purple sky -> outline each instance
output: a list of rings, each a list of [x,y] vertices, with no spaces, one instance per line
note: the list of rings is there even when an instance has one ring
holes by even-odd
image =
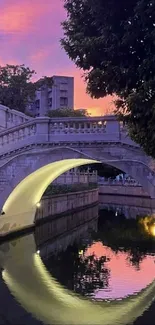
[[[66,14],[63,8],[63,0],[0,0],[0,36],[1,40],[0,61],[0,65],[5,65],[6,63],[19,64],[24,64],[36,70],[38,78],[44,75],[63,75],[74,76],[75,80],[75,108],[87,108],[92,115],[98,114],[101,115],[107,112],[113,108],[111,96],[105,99],[93,100],[86,94],[85,85],[81,77],[83,71],[79,71],[69,59],[64,51],[61,47],[59,41],[63,33],[60,23],[65,19]]]

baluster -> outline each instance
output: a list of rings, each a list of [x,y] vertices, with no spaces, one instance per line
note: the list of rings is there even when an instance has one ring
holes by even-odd
[[[87,133],[90,133],[91,131],[90,123],[91,124],[90,122],[85,124],[87,124]]]
[[[90,121],[89,125],[90,123],[90,133],[92,133],[92,127],[93,129],[92,121]]]
[[[73,133],[73,123],[71,121],[69,124],[69,133]]]
[[[24,134],[26,138],[29,134],[29,130],[27,126],[24,130]]]
[[[58,127],[58,123],[56,121],[54,124],[54,132],[56,135]]]
[[[54,132],[54,123],[50,123],[50,133],[53,134]]]
[[[12,133],[9,133],[8,138],[9,136],[9,143],[12,142]]]
[[[75,133],[79,133],[79,122],[75,122]]]
[[[0,146],[4,145],[3,144],[3,136],[1,136],[0,139]]]
[[[84,123],[82,121],[80,124],[79,122],[80,128],[79,129],[80,133],[84,133]]]
[[[30,137],[31,131],[31,127],[29,125],[28,130],[28,134]]]
[[[65,133],[69,133],[70,131],[70,127],[69,122],[66,123],[67,127],[66,130],[67,132]]]
[[[33,124],[31,127],[31,135],[34,135],[36,132],[36,124]]]
[[[12,142],[14,142],[14,132],[12,132]]]
[[[58,121],[57,126],[57,132],[59,135],[60,131],[60,123]]]
[[[64,124],[61,122],[60,123],[60,133],[63,133]]]
[[[22,130],[18,130],[18,139],[21,139],[22,137]]]
[[[4,134],[3,141],[4,144],[7,143],[7,136],[5,135]]]
[[[26,128],[23,128],[23,140],[25,137]]]
[[[92,133],[97,133],[96,130],[97,132],[97,127],[96,122],[93,122],[92,127],[93,127],[92,131],[94,132]]]

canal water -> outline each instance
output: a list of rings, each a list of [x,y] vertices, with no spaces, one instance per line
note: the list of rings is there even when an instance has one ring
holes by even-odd
[[[37,227],[33,233],[24,236],[4,243],[0,245],[0,264],[1,268],[0,285],[0,324],[70,324],[107,324],[119,324],[151,325],[155,324],[155,305],[154,301],[155,295],[155,237],[153,211],[148,202],[128,200],[124,202],[122,198],[117,198],[117,202],[103,196],[100,206],[95,206],[76,213],[53,219]]]

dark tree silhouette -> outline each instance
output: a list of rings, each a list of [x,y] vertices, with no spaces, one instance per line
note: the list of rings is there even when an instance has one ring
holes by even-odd
[[[68,55],[79,68],[83,69],[87,86],[87,91],[91,96],[96,98],[103,97],[107,95],[117,95],[118,100],[116,101],[117,111],[118,115],[127,123],[129,131],[131,137],[143,147],[146,153],[155,157],[155,143],[154,139],[155,129],[155,116],[154,112],[155,106],[155,11],[155,0],[90,0],[64,0],[64,5],[67,12],[67,19],[63,23],[64,37],[61,43]]]
[[[86,247],[84,246],[79,249],[76,243],[73,245],[68,247],[65,252],[61,251],[57,256],[52,255],[46,262],[46,266],[50,271],[55,278],[62,284],[69,289],[74,291],[79,294],[91,297],[96,289],[108,287],[109,279],[109,271],[107,267],[106,268],[106,263],[109,259],[105,256],[98,258],[93,254],[89,256],[85,256],[85,251]]]

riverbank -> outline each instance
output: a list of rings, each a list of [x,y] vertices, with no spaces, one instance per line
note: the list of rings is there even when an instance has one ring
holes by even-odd
[[[53,186],[46,192],[41,201],[41,205],[38,209],[36,213],[35,221],[35,225],[48,218],[49,219],[60,215],[64,215],[66,213],[73,212],[90,206],[98,203],[98,189],[96,185],[90,184],[89,186],[84,184],[80,184],[80,186]]]
[[[118,184],[120,185],[111,184],[109,185],[100,185],[99,188],[99,195],[105,195],[128,196],[149,198],[149,197],[148,193],[145,192],[141,186],[126,185]]]
[[[89,228],[89,224],[91,221],[96,223],[96,228],[93,230],[97,229],[98,211],[98,205],[92,205],[88,208],[84,208],[78,211],[70,213],[68,213],[63,216],[61,215],[48,220],[48,218],[43,224],[39,224],[35,227],[34,234],[36,244],[38,249],[40,250],[42,246],[50,241],[52,243],[58,240],[59,242],[60,238],[63,238],[69,233],[71,238],[75,238],[75,234],[77,229],[82,226],[86,225],[87,228]],[[66,240],[65,242],[61,243],[61,247],[65,248],[66,244],[65,245]],[[57,250],[55,246],[53,250],[56,253]],[[79,237],[80,233],[78,233]],[[50,244],[50,248],[51,250],[51,246]],[[60,249],[60,245],[58,245],[59,247]]]
[[[0,238],[0,242],[7,240],[11,238],[15,238],[28,233],[32,231],[36,225],[41,223],[46,222],[46,219],[50,220],[59,216],[72,212],[79,211],[85,208],[89,207],[98,203],[98,189],[95,184],[77,184],[76,187],[74,183],[74,186],[67,187],[65,186],[67,193],[64,193],[64,186],[50,186],[44,194],[41,201],[38,203],[36,212],[34,220],[29,224],[29,220],[31,217],[31,212],[25,216],[25,221],[21,225],[21,220],[19,225],[14,224],[14,228],[10,227],[11,222],[4,217],[2,221],[2,230]],[[52,193],[60,193],[54,195]]]

